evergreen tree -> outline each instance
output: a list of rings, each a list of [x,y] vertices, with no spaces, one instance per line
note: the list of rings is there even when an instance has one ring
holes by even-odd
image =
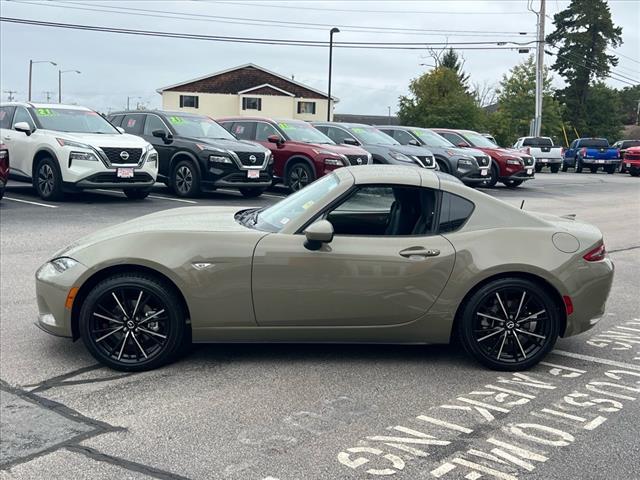
[[[450,68],[451,70],[455,71],[461,84],[464,86],[465,90],[469,91],[468,90],[468,85],[469,75],[463,71],[463,62],[460,58],[457,52],[452,48],[450,48],[443,54],[440,60],[440,67]]]

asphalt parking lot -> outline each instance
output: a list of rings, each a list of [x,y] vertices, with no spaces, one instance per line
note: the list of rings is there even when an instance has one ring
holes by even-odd
[[[496,188],[485,192],[526,209],[557,214],[571,213],[600,227],[617,270],[605,317],[592,331],[560,341],[545,362],[525,374],[492,373],[469,359],[455,346],[295,345],[202,345],[177,363],[152,372],[125,374],[99,367],[81,343],[45,335],[32,324],[37,314],[33,278],[35,270],[60,248],[93,230],[159,210],[191,205],[256,206],[275,202],[286,193],[276,189],[258,199],[245,199],[233,192],[220,192],[192,200],[175,199],[161,186],[145,201],[131,201],[118,192],[93,192],[73,196],[63,203],[43,203],[26,185],[10,183],[0,206],[1,233],[0,408],[3,435],[0,444],[0,478],[77,478],[244,479],[248,480],[359,479],[385,477],[404,479],[435,478],[638,479],[640,415],[640,311],[638,298],[640,264],[640,181],[627,175],[542,173],[519,189]],[[521,247],[536,250],[535,244]]]

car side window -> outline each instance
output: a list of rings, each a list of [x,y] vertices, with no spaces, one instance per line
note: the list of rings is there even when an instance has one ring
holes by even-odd
[[[402,130],[395,130],[394,133],[393,138],[403,145],[409,145],[412,141],[416,143],[416,139],[410,134]]]
[[[452,144],[457,146],[459,144],[464,141],[461,137],[456,134],[451,133],[447,132],[442,132],[444,133],[440,133],[445,139],[449,140]]]
[[[435,190],[411,186],[391,185],[370,185],[359,188],[343,202],[327,214],[326,219],[333,224],[335,235],[366,236],[398,236],[429,235],[434,232],[435,226],[437,200],[437,194]]]
[[[144,115],[138,114],[133,115],[126,115],[124,118],[121,126],[127,133],[135,135],[141,135],[143,131]]]
[[[121,124],[123,117],[123,115],[112,115],[107,118],[109,122],[113,124],[114,126],[119,127]]]
[[[255,132],[256,126],[255,122],[234,122],[231,132],[240,140],[255,140]]]
[[[275,135],[282,137],[278,132],[272,125],[262,122],[257,122],[256,127],[255,140],[264,142],[268,141],[268,137]]]
[[[343,144],[345,139],[355,139],[350,134],[341,129],[334,127],[328,127],[326,135],[337,144]]]
[[[13,126],[20,122],[25,122],[29,124],[31,130],[35,130],[35,125],[32,119],[27,110],[23,107],[16,107],[15,115],[13,122]]]
[[[10,106],[2,106],[0,109],[0,128],[5,129],[12,129],[12,118],[16,107]]]
[[[472,202],[457,195],[446,192],[442,192],[441,211],[439,226],[439,234],[446,233],[455,231],[462,227],[471,215],[475,207]]]
[[[146,136],[153,136],[153,131],[160,130],[164,131],[165,133],[169,133],[164,123],[158,116],[154,115],[146,115],[146,118],[143,133]]]

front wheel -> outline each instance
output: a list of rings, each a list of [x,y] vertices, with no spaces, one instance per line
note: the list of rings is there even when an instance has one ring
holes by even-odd
[[[180,197],[195,197],[199,195],[201,191],[200,180],[200,174],[196,165],[191,160],[181,160],[173,167],[171,178],[171,184],[175,194]]]
[[[534,168],[536,173],[540,173],[542,171],[543,165],[539,164],[536,164]]]
[[[134,189],[125,189],[123,190],[127,198],[134,200],[140,200],[144,199],[149,195],[151,190],[150,189],[136,188]]]
[[[258,197],[263,194],[265,190],[266,192],[266,188],[252,187],[248,187],[244,188],[240,188],[239,190],[242,195],[247,198],[253,198]]]
[[[40,160],[35,170],[34,181],[34,186],[39,196],[44,200],[55,201],[60,200],[64,197],[63,188],[63,183],[61,174],[57,163],[52,157],[45,157]]]
[[[596,166],[590,166],[589,168],[591,173],[597,173],[598,169],[598,167]]]
[[[152,276],[132,273],[115,275],[97,284],[89,293],[82,305],[80,313],[80,330],[82,339],[90,353],[101,363],[113,369],[125,371],[143,371],[159,367],[173,360],[183,345],[185,333],[185,315],[178,297],[173,288]]]
[[[304,163],[296,163],[290,167],[287,176],[287,184],[292,191],[298,191],[314,181],[314,174],[310,167]]]
[[[519,186],[523,183],[523,180],[505,180],[507,181],[503,182],[506,187],[509,188],[515,188]]]
[[[489,175],[490,175],[486,181],[482,184],[483,187],[492,188],[497,184],[499,175],[499,170],[497,166],[493,163],[492,163],[490,168],[488,171]]]
[[[567,164],[563,162],[562,166],[561,168],[562,172],[567,172],[568,170],[568,166]]]
[[[509,371],[525,370],[533,366],[543,359],[554,346],[559,333],[560,311],[552,296],[537,284],[529,280],[518,278],[503,278],[486,284],[471,295],[465,304],[458,322],[458,335],[466,351],[478,361],[491,369]]]

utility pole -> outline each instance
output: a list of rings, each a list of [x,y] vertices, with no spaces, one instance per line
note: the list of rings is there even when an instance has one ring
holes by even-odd
[[[341,32],[338,28],[335,27],[330,30],[329,53],[329,61],[328,84],[328,98],[327,121],[331,121],[331,117],[332,103],[331,93],[332,65],[333,38],[333,34]]]
[[[11,102],[15,99],[14,94],[18,92],[16,91],[10,90],[6,90],[3,92],[8,94],[8,101]]]
[[[391,125],[391,106],[388,106],[388,124]]]
[[[545,36],[545,0],[540,0],[540,10],[536,12],[538,20],[537,31],[537,43],[536,76],[535,109],[534,129],[533,136],[540,136],[542,123],[542,115],[544,80],[544,58]]]

